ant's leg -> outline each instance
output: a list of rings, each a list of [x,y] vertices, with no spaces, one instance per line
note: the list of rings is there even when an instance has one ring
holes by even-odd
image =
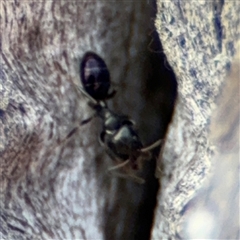
[[[145,180],[141,178],[136,176],[136,175],[131,174],[131,175],[119,173],[120,172],[108,172],[113,176],[121,178],[128,179],[132,180],[140,184],[146,183],[145,182]]]
[[[145,180],[144,179],[139,177],[135,175],[130,175],[129,177],[133,179],[131,180],[133,180],[140,184],[144,184],[145,182]]]
[[[81,122],[80,124],[81,126],[86,124],[92,120],[95,116],[94,114],[93,116],[82,121]]]
[[[161,140],[161,139],[157,141],[151,145],[147,147],[141,149],[140,151],[143,152],[147,152],[161,145],[163,140]]]
[[[71,136],[75,134],[78,130],[78,127],[76,127],[72,129],[68,134],[63,141],[64,142],[68,140],[68,138],[69,140]]]
[[[104,142],[104,139],[105,133],[106,132],[102,131],[99,136],[98,139],[99,142],[101,146],[105,148],[106,151],[107,149],[107,148]]]
[[[128,164],[130,160],[127,160],[122,163],[110,168],[108,168],[108,173],[110,173],[115,176],[118,177],[128,179],[134,180],[136,182],[140,184],[142,184],[146,181],[145,180],[133,174],[125,174],[117,172],[114,171],[123,167]]]
[[[97,117],[97,113],[94,114],[90,117],[80,122],[80,126],[84,125],[91,121],[93,118]]]
[[[75,84],[74,83],[75,88],[80,92],[84,94],[86,98],[87,97],[90,101],[90,102],[94,104],[94,105],[97,104],[97,101],[93,98],[81,87]]]
[[[119,169],[123,167],[129,163],[129,160],[128,160],[124,161],[124,162],[117,165],[113,167],[108,168],[108,170],[109,172],[115,170]]]

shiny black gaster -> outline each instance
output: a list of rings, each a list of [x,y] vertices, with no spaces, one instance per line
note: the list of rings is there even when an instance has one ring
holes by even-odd
[[[111,83],[110,80],[110,75],[107,67],[105,63],[102,58],[95,53],[91,52],[87,52],[83,57],[80,68],[81,79],[84,90],[93,98],[98,101],[105,100],[109,98],[113,95],[108,93]]]

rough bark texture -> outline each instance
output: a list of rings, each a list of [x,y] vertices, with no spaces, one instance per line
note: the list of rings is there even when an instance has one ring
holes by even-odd
[[[228,230],[222,227],[228,226],[229,215],[224,215],[228,210],[232,213],[238,209],[237,201],[238,197],[237,174],[233,166],[238,167],[238,136],[231,134],[238,129],[239,99],[239,89],[227,88],[223,84],[230,84],[227,76],[232,65],[233,59],[239,52],[238,46],[240,37],[239,22],[239,16],[240,6],[238,1],[158,1],[158,11],[156,19],[156,25],[168,62],[172,66],[178,82],[178,98],[173,119],[166,137],[166,141],[162,151],[159,165],[161,176],[162,191],[159,192],[155,223],[152,232],[152,239],[194,239],[198,238],[211,239],[239,239],[239,229],[235,226],[240,224],[236,214],[231,222],[237,222]],[[212,171],[216,173],[207,186],[196,199],[195,203],[189,202],[201,185],[208,174],[211,164],[216,159],[218,168],[213,167]],[[229,186],[232,190],[229,198],[233,204],[227,204],[227,200],[219,194],[220,188],[216,189],[217,183],[225,185],[221,188],[222,194]],[[209,124],[214,113],[222,117],[222,123],[215,119],[212,123],[213,129],[210,135]],[[238,86],[239,74],[231,84]],[[219,127],[224,133],[213,141],[219,134]],[[235,65],[239,68],[239,59],[235,60]],[[223,91],[223,96],[217,100],[217,96]],[[228,99],[228,108],[223,104]],[[218,147],[224,144],[226,149]],[[227,151],[233,151],[232,154],[226,154]],[[217,145],[216,152],[212,150]],[[221,181],[223,176],[226,182]],[[223,166],[229,166],[225,170]],[[226,177],[229,173],[232,177]],[[230,173],[225,172],[228,168]],[[198,205],[203,208],[198,209]],[[229,162],[225,161],[228,157]],[[229,143],[229,149],[226,148]]]
[[[147,46],[150,42],[148,34],[152,31],[149,26],[154,24],[151,14],[151,6],[148,2],[68,1],[3,1],[1,3],[1,60],[0,111],[1,205],[1,238],[9,239],[139,239],[138,235],[149,237],[152,218],[152,212],[146,209],[153,209],[156,200],[157,182],[154,178],[154,166],[150,167],[150,181],[141,186],[133,182],[110,177],[106,173],[107,168],[113,164],[98,142],[98,135],[101,130],[101,124],[97,119],[80,128],[74,134],[70,134],[80,121],[92,115],[92,111],[86,103],[86,98],[77,92],[73,84],[79,84],[79,70],[80,60],[86,51],[94,51],[106,61],[118,92],[110,106],[117,112],[130,115],[140,127],[140,133],[148,144],[162,136],[167,122],[159,118],[161,105],[167,109],[168,101],[159,102],[159,93],[155,84],[151,84],[151,75],[145,71],[151,68],[152,60],[149,56]],[[154,89],[146,100],[141,88],[145,83],[147,78]],[[147,224],[141,225],[142,219]],[[171,111],[167,110],[169,117]]]
[[[232,150],[233,156],[212,154],[215,143],[225,142],[213,127],[210,136],[209,123],[214,115],[223,114],[227,111],[223,100],[230,90],[236,97],[238,88],[223,87],[239,43],[239,1],[165,1],[157,1],[156,25],[166,58],[162,59],[162,52],[149,54],[148,46],[150,42],[148,35],[152,31],[148,28],[154,22],[151,17],[152,5],[146,1],[91,1],[87,2],[77,1],[11,1],[4,0],[0,2],[1,26],[0,105],[0,150],[1,170],[0,233],[2,239],[142,239],[148,239],[157,184],[153,177],[154,164],[146,170],[147,183],[142,186],[129,181],[113,178],[106,174],[106,170],[112,163],[97,140],[101,126],[100,121],[96,119],[69,135],[81,120],[91,116],[92,112],[86,102],[86,98],[75,90],[73,83],[79,84],[79,64],[82,56],[87,50],[96,51],[106,62],[118,92],[110,105],[115,111],[127,114],[137,122],[141,135],[147,144],[164,135],[167,123],[171,116],[171,109],[175,93],[174,83],[169,80],[167,75],[172,75],[167,70],[159,77],[158,73],[153,74],[157,66],[160,70],[163,60],[167,60],[175,72],[178,83],[178,97],[173,119],[168,129],[165,143],[158,160],[158,168],[156,173],[162,186],[158,196],[155,220],[152,230],[152,239],[196,238],[188,224],[192,220],[190,200],[205,179],[214,158],[237,158],[238,154],[237,144]],[[235,238],[239,227],[234,225],[232,236],[215,231],[208,234],[205,238]],[[231,132],[238,124],[236,115],[232,114],[231,128],[225,130],[231,140]],[[227,204],[222,207],[219,197],[213,194],[215,206],[219,204],[224,212],[229,208]],[[232,178],[233,189],[231,196],[236,196],[238,189]],[[238,105],[239,101],[229,97],[229,105]],[[222,214],[215,222],[227,223]],[[210,188],[218,183],[220,176],[216,176],[214,183],[209,183]],[[205,196],[212,194],[206,186],[204,192]],[[230,213],[234,212],[236,201],[235,197]],[[234,135],[232,141],[238,142],[238,136]],[[216,109],[216,102],[223,107]],[[234,108],[232,112],[237,112],[240,108]],[[222,97],[216,98],[222,90]],[[217,116],[213,122],[219,123]]]
[[[240,97],[239,92],[239,85],[240,69],[239,64],[240,58],[234,60],[231,69],[231,74],[227,76],[225,84],[223,86],[222,92],[217,100],[217,108],[214,110],[210,128],[209,138],[214,146],[214,154],[211,160],[213,164],[211,175],[204,185],[197,194],[190,202],[184,212],[183,221],[183,235],[190,239],[202,238],[203,239],[239,239],[239,152],[239,122],[240,110],[239,101]]]

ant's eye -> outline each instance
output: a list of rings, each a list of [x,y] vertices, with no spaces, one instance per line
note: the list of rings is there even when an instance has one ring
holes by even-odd
[[[81,64],[80,75],[81,73],[81,79],[83,87],[88,94],[92,97],[97,100],[104,100],[108,94],[108,93],[110,86],[110,75],[107,67],[103,59],[96,54],[92,52],[87,52],[84,56],[82,61]]]

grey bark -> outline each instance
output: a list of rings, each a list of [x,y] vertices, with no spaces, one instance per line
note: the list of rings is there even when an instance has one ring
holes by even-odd
[[[1,238],[6,239],[124,239],[133,239],[138,219],[138,208],[144,205],[143,192],[146,188],[130,181],[113,178],[106,174],[107,167],[114,165],[98,142],[98,135],[101,130],[101,124],[97,118],[79,129],[73,135],[69,134],[83,120],[94,114],[87,104],[87,99],[76,91],[74,84],[80,85],[79,78],[79,65],[84,52],[91,50],[100,55],[106,62],[118,92],[109,107],[120,113],[127,114],[139,124],[152,126],[151,132],[143,130],[141,134],[148,144],[160,136],[154,124],[158,119],[158,112],[150,111],[151,108],[156,111],[157,107],[152,108],[150,98],[146,102],[141,91],[141,86],[144,82],[145,66],[149,31],[149,21],[153,23],[150,17],[151,6],[146,2],[116,2],[97,1],[93,2],[71,1],[13,1],[1,1],[1,7],[1,114],[0,126],[1,136]],[[144,116],[143,108],[148,110],[148,114]]]
[[[151,60],[147,52],[149,25],[154,20],[150,17],[151,5],[146,2],[117,2],[98,1],[94,2],[42,1],[40,3],[25,1],[10,2],[6,0],[1,2],[1,59],[0,112],[1,208],[0,232],[2,239],[134,239],[139,221],[138,209],[147,201],[146,194],[151,185],[140,186],[130,181],[112,178],[106,174],[106,169],[113,163],[99,144],[97,138],[102,126],[97,119],[79,129],[71,136],[67,137],[71,131],[79,122],[92,114],[85,97],[78,93],[72,85],[79,84],[79,63],[84,53],[89,50],[95,51],[105,59],[118,92],[110,105],[111,109],[130,115],[138,124],[141,135],[147,144],[164,134],[164,121],[157,111],[164,108],[166,100],[158,89],[144,95],[141,90],[146,78],[146,66]],[[184,219],[190,211],[186,211],[190,201],[206,177],[213,159],[213,151],[215,130],[210,134],[209,123],[212,119],[214,109],[217,116],[216,102],[222,103],[224,98],[216,98],[223,89],[223,84],[237,50],[239,42],[239,5],[237,1],[223,2],[159,2],[156,25],[166,58],[175,72],[178,83],[178,98],[172,122],[169,127],[159,159],[156,173],[162,186],[159,193],[154,225],[152,231],[152,239],[173,239],[181,237],[189,237]],[[237,189],[232,180],[233,188],[232,195],[237,194]],[[220,203],[218,196],[213,202]],[[239,230],[235,226],[233,235]],[[235,150],[234,160],[239,153]],[[206,196],[211,193],[205,189]],[[224,216],[220,220],[225,223]],[[218,28],[219,21],[222,31]],[[238,125],[236,120],[233,127]]]
[[[207,239],[239,239],[239,215],[232,212],[238,211],[239,190],[238,185],[238,173],[237,169],[239,158],[239,135],[232,133],[239,130],[239,75],[235,74],[235,78],[226,77],[230,74],[229,70],[239,68],[239,39],[240,39],[239,16],[240,4],[236,1],[183,1],[158,1],[158,11],[155,23],[168,61],[176,75],[178,83],[178,98],[172,123],[170,125],[159,163],[160,169],[162,189],[159,193],[155,222],[152,233],[152,239],[194,239],[198,238]],[[210,170],[213,175],[202,190],[198,192],[197,196],[190,202],[209,175]],[[208,125],[211,121],[212,131]],[[217,165],[211,168],[212,162]],[[229,192],[228,198],[223,196]],[[214,120],[213,115],[219,116]],[[228,211],[232,214],[232,219],[229,215]]]

